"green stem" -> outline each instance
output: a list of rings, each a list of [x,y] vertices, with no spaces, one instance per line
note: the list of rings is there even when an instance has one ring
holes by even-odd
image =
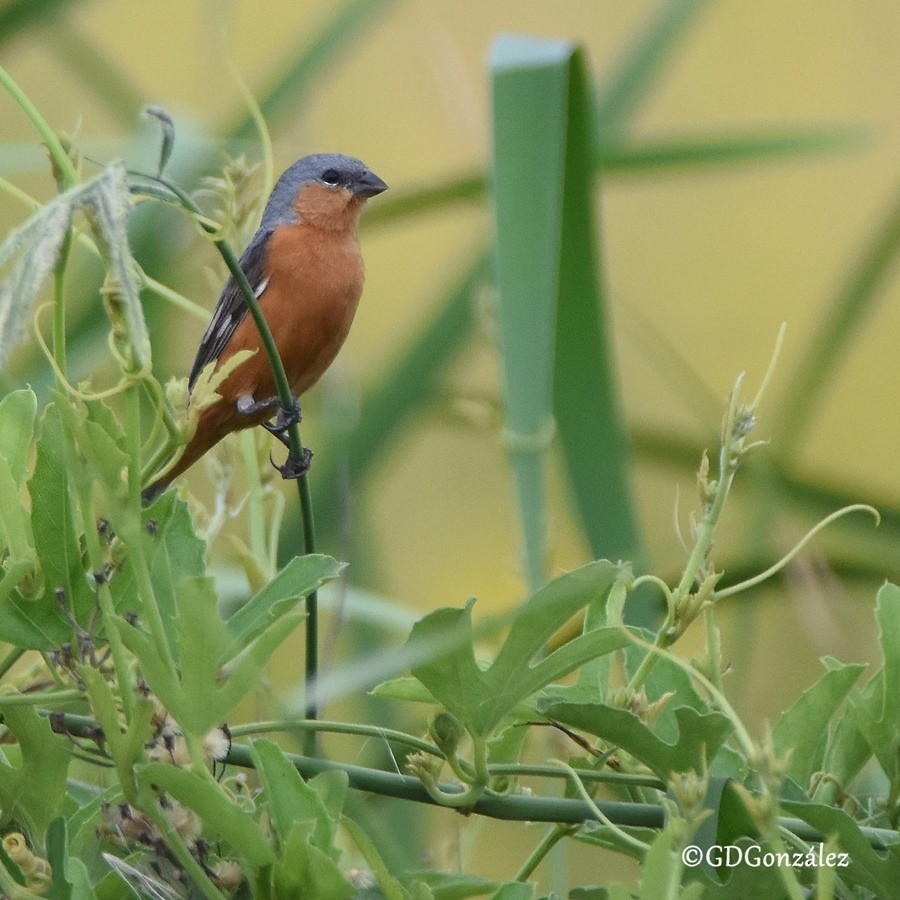
[[[207,900],[223,900],[224,896],[215,886],[189,850],[175,828],[159,807],[156,796],[144,787],[139,792],[139,807],[150,820],[160,833],[181,867]]]
[[[3,678],[18,661],[27,651],[23,648],[17,647],[13,647],[10,651],[0,662],[0,678]]]
[[[526,882],[538,866],[557,843],[563,838],[574,833],[576,828],[570,825],[564,825],[556,824],[548,831],[529,856],[514,877],[516,882]]]
[[[9,93],[24,112],[40,135],[47,148],[54,166],[64,188],[74,187],[78,181],[78,173],[72,161],[55,132],[41,115],[18,85],[4,68],[0,65],[0,85]]]
[[[70,227],[67,231],[60,248],[59,255],[54,271],[54,312],[52,342],[54,359],[58,370],[65,377],[67,370],[66,345],[66,326],[64,284],[65,273],[72,243],[72,231]]]

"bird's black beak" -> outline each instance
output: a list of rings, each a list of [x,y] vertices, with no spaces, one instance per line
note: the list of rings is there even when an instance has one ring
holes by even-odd
[[[366,199],[377,195],[388,189],[388,184],[368,169],[364,174],[357,178],[351,188],[352,196]]]

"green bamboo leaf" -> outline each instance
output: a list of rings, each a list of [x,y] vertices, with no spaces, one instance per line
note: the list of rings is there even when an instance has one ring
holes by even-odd
[[[494,186],[501,341],[509,450],[519,497],[529,584],[534,588],[542,579],[544,548],[544,455],[552,421],[557,423],[573,497],[595,557],[638,558],[640,542],[629,487],[629,456],[599,286],[600,277],[593,212],[593,99],[581,51],[566,42],[505,38],[495,44],[492,60],[494,91]]]
[[[860,129],[843,126],[815,128],[797,128],[778,132],[754,131],[744,134],[728,134],[705,137],[691,136],[638,141],[624,140],[606,140],[596,147],[596,167],[606,176],[623,177],[700,169],[704,174],[711,166],[742,165],[849,149],[861,143],[866,133]]]
[[[552,407],[555,331],[560,272],[560,253],[566,149],[568,144],[567,120],[570,67],[576,46],[568,42],[504,36],[494,43],[491,55],[493,126],[493,202],[496,231],[496,278],[508,453],[519,500],[527,584],[533,592],[544,582],[546,511],[546,454],[553,428]]]
[[[602,289],[593,200],[593,172],[587,155],[593,129],[590,89],[582,52],[575,53],[570,64],[568,122],[559,271],[559,291],[556,321],[553,407],[573,500],[594,558],[639,560],[643,551],[630,486],[631,459],[623,412],[620,405],[606,301]]]

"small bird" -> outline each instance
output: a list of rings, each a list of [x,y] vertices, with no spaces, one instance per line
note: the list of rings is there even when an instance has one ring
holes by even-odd
[[[256,296],[276,344],[295,399],[315,384],[333,361],[348,334],[363,289],[364,269],[356,228],[366,200],[386,190],[389,186],[357,159],[339,154],[316,154],[302,158],[285,171],[276,184],[264,210],[261,223],[239,262]],[[240,350],[259,351],[236,367],[216,390],[222,398],[201,413],[198,427],[175,466],[143,491],[144,501],[151,501],[228,433],[261,424],[286,443],[286,428],[299,418],[299,409],[282,411],[268,358],[262,347],[261,338],[233,276],[225,285],[202,340],[187,383],[190,391],[204,367],[215,360],[218,368]],[[284,477],[298,477],[308,466],[308,458],[280,468]]]

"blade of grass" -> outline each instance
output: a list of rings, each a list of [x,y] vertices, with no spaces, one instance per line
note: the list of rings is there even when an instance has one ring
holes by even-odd
[[[552,416],[555,325],[559,287],[567,134],[568,88],[574,45],[568,42],[508,36],[495,41],[491,54],[493,126],[493,202],[496,231],[495,262],[507,449],[518,498],[526,582],[533,593],[545,581],[546,501],[546,458],[553,432]]]
[[[49,42],[55,55],[83,82],[91,88],[95,95],[117,118],[126,128],[134,128],[136,117],[145,102],[131,75],[119,66],[75,25],[67,20],[64,26],[46,29],[45,39]]]
[[[582,52],[578,50],[571,59],[569,77],[568,130],[563,201],[559,293],[557,313],[553,405],[573,500],[595,558],[641,560],[641,541],[629,481],[631,463],[625,424],[619,401],[606,299],[602,291],[601,260],[595,226],[593,176],[589,153],[593,128],[591,90]]]
[[[375,15],[380,13],[394,0],[350,0],[338,8],[314,41],[290,64],[279,73],[274,84],[264,93],[259,105],[266,120],[272,122],[285,112],[295,113],[298,105],[303,103],[307,94],[314,89],[316,80],[322,73],[341,53],[346,52],[350,45],[370,24]],[[256,127],[251,114],[243,113],[232,125],[228,131],[232,139],[245,140],[254,137]]]
[[[21,31],[39,24],[49,16],[55,13],[59,14],[67,7],[75,4],[78,0],[10,0],[0,12],[0,46]]]
[[[707,0],[668,0],[636,40],[618,66],[614,68],[604,87],[599,91],[596,106],[596,123],[599,134],[607,135],[625,127],[628,119],[649,91],[668,56],[693,23],[695,18],[707,4]]]
[[[809,344],[793,379],[787,401],[779,411],[772,429],[774,449],[782,465],[786,465],[796,450],[813,414],[820,408],[829,382],[837,373],[841,359],[848,351],[866,316],[871,314],[880,297],[880,288],[891,273],[900,248],[900,194],[895,199],[880,227],[876,230],[829,308],[820,319],[821,324]]]

